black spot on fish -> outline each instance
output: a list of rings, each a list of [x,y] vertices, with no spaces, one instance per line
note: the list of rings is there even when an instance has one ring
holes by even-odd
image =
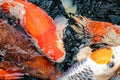
[[[109,68],[110,68],[114,67],[115,63],[113,62],[109,62],[111,63],[107,64]]]
[[[105,48],[110,45],[106,44],[107,43],[95,43],[97,44],[92,44],[91,43],[90,48],[92,48],[92,52],[100,48]]]

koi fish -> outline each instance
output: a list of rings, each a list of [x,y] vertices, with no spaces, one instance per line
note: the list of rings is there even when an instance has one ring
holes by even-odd
[[[72,25],[71,27],[79,34],[77,34],[80,39],[82,39],[84,37],[86,41],[86,44],[84,45],[96,44],[96,43],[98,44],[105,43],[105,45],[107,44],[111,46],[119,46],[120,44],[120,27],[119,25],[115,25],[111,23],[107,22],[104,22],[96,21],[86,18],[82,16],[77,17],[72,15],[71,16],[77,23],[77,25]],[[79,50],[79,51],[74,59],[74,60],[79,61],[83,60],[84,59],[89,56],[93,49],[92,48],[87,46],[88,47],[85,47]],[[117,78],[119,74],[115,74],[120,72],[119,71],[119,70],[115,72],[114,75],[115,75],[114,78],[112,76],[111,80],[114,79],[116,79]],[[98,45],[97,47],[99,47]],[[105,80],[107,80],[106,78]]]
[[[54,23],[53,19],[49,16],[48,15],[45,11],[33,4],[25,0],[0,0],[0,4],[1,8],[2,9],[4,13],[9,14],[13,16],[14,16],[20,20],[20,23],[25,30],[28,34],[29,35],[33,38],[34,41],[33,41],[38,49],[42,49],[45,54],[43,54],[52,60],[56,62],[61,62],[63,61],[65,57],[65,53],[64,46],[63,42],[58,35],[56,29],[56,25]]]
[[[118,69],[120,65],[120,46],[111,47],[109,46],[105,46],[107,47],[97,49],[94,51],[90,53],[89,54],[86,58],[82,60],[77,62],[69,69],[68,70],[68,71],[64,73],[62,77],[57,80],[107,80],[113,76],[114,74]]]
[[[119,42],[120,38],[120,26],[116,25],[111,24],[113,23],[105,22],[96,21],[89,19],[88,19],[84,17],[80,16],[81,17],[72,16],[73,20],[74,18],[75,20],[76,21],[78,25],[77,27],[73,25],[72,24],[72,28],[78,33],[82,33],[78,36],[83,36],[84,32],[86,35],[86,37],[88,40],[87,36],[91,37],[90,41],[89,39],[90,44],[93,43],[98,43],[100,42],[108,44],[112,46],[115,46],[120,45],[120,40]]]
[[[6,78],[4,79],[10,78],[11,80],[16,79],[22,77],[22,75],[16,74],[18,73],[14,71],[20,71],[21,74],[26,75],[26,74],[35,78],[44,79],[55,80],[56,78],[61,76],[61,72],[56,68],[54,67],[53,63],[44,56],[39,54],[41,53],[42,55],[42,51],[40,52],[38,52],[38,51],[34,45],[31,41],[28,35],[24,34],[26,33],[20,29],[19,29],[16,27],[10,26],[7,22],[7,21],[0,19],[0,56],[4,58],[4,59],[0,61],[0,70],[1,70],[0,74],[0,78]],[[20,27],[19,24],[18,26]],[[8,72],[11,71],[10,73]],[[3,74],[4,72],[4,76]],[[3,69],[5,70],[2,70]]]

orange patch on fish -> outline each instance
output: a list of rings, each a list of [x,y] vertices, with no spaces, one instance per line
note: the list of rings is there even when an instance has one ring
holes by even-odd
[[[110,61],[113,54],[112,53],[112,49],[108,48],[103,48],[105,49],[99,49],[95,51],[90,54],[91,59],[95,61],[96,63],[101,64],[108,64]]]
[[[8,3],[3,3],[2,6],[3,11],[7,13],[8,11],[9,13],[9,8]]]
[[[107,22],[103,22],[95,21],[88,19],[87,26],[87,27],[90,31],[89,32],[93,34],[94,38],[93,36],[93,42],[98,42],[102,40],[102,36],[106,35],[112,28],[117,34],[120,34],[120,29],[116,27],[114,27],[116,26],[111,23]]]

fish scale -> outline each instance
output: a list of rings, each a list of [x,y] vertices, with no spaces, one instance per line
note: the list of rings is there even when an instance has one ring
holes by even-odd
[[[90,62],[86,59],[85,59],[80,62],[75,63],[72,67],[68,69],[69,70],[62,75],[65,75],[61,78],[57,80],[89,80],[89,79],[93,80],[93,75],[92,77],[93,73],[93,72],[90,66],[90,63],[87,62]]]

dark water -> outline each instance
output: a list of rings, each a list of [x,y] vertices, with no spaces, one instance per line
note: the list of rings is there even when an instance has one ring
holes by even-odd
[[[73,0],[74,4],[77,4],[78,10],[77,10],[79,15],[80,13],[83,16],[87,16],[85,17],[91,18],[95,20],[103,21],[107,21],[111,22],[115,24],[120,24],[120,0]],[[27,0],[31,2],[32,2],[38,6],[42,8],[50,15],[54,18],[56,15],[60,15],[61,14],[66,15],[66,14],[62,5],[61,4],[60,0]]]

